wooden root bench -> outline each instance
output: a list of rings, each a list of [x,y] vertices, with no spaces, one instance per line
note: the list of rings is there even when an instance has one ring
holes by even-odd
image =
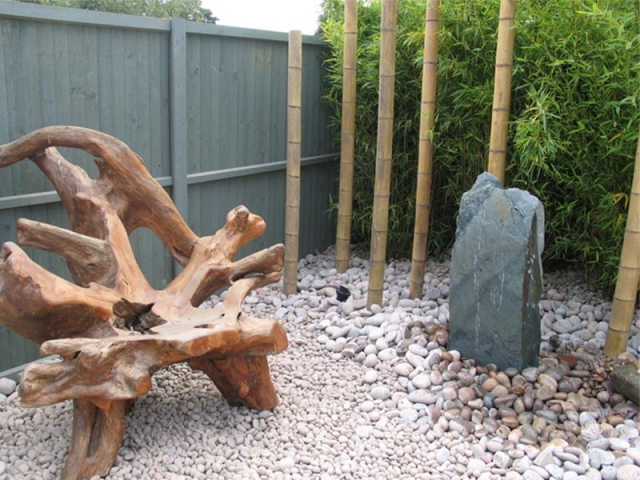
[[[72,399],[74,412],[70,449],[61,478],[80,479],[106,475],[120,451],[126,425],[125,416],[136,398],[150,391],[152,374],[164,367],[182,361],[208,375],[228,402],[258,409],[272,409],[278,401],[265,356],[283,351],[289,344],[284,330],[275,320],[251,318],[240,307],[246,295],[252,290],[279,280],[282,272],[284,247],[279,244],[233,262],[236,252],[267,229],[264,220],[241,205],[228,213],[225,225],[214,236],[198,237],[186,224],[168,195],[145,168],[142,160],[126,144],[104,133],[79,127],[57,126],[37,130],[11,143],[0,146],[0,168],[30,157],[51,181],[68,213],[71,230],[24,219],[17,220],[18,244],[54,252],[65,258],[75,284],[67,281],[36,265],[17,244],[5,242],[0,255],[0,322],[22,336],[41,345],[41,355],[60,355],[61,362],[30,364],[23,373],[18,391],[24,407],[45,406]],[[134,257],[128,234],[140,226],[153,230],[183,269],[162,291],[151,288]],[[62,157],[55,146],[83,149],[94,157],[100,173],[95,180]],[[224,286],[230,286],[224,301],[209,310],[197,307]]]

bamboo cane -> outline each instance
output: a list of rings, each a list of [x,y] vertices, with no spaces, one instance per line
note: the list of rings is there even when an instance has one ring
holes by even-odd
[[[388,226],[388,216],[392,161],[393,122],[394,104],[395,58],[397,0],[383,0],[382,5],[381,32],[381,41],[378,120],[376,166],[374,192],[370,270],[367,301],[369,307],[374,304],[382,305]]]
[[[495,72],[494,94],[489,156],[488,167],[488,172],[494,175],[504,186],[505,180],[509,112],[510,108],[511,84],[513,57],[515,35],[514,22],[517,0],[501,0]]]
[[[636,154],[630,201],[617,281],[613,299],[612,312],[603,353],[608,356],[617,355],[625,351],[627,345],[634,312],[637,292],[640,279],[640,135],[639,135]]]
[[[410,285],[410,292],[411,298],[422,298],[428,240],[432,175],[432,167],[433,147],[432,138],[435,119],[436,83],[439,19],[440,0],[432,0],[427,2],[424,47],[424,56],[422,78],[422,88],[421,111],[419,133],[418,170],[416,202],[416,216],[415,220]]]
[[[341,160],[339,190],[339,197],[336,246],[336,268],[339,273],[343,273],[348,267],[352,217],[353,177],[354,165],[355,123],[356,101],[356,57],[357,35],[357,0],[346,0],[344,11],[345,16],[344,31],[343,76],[341,151]]]
[[[288,57],[287,122],[287,157],[286,180],[285,243],[283,291],[287,296],[297,293],[297,271],[299,251],[300,186],[301,138],[301,95],[302,63],[302,36],[301,31],[293,31],[289,32]]]

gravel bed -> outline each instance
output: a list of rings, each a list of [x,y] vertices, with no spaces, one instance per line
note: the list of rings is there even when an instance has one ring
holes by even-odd
[[[449,263],[429,261],[423,300],[409,300],[409,262],[391,262],[386,269],[385,306],[366,309],[368,262],[354,256],[346,274],[335,274],[332,248],[323,254],[305,257],[299,264],[300,294],[287,298],[279,285],[262,288],[247,297],[243,306],[255,316],[278,318],[289,335],[290,347],[270,360],[271,373],[282,403],[275,410],[259,412],[227,405],[207,376],[178,364],[155,374],[152,392],[138,400],[130,414],[123,446],[107,479],[515,479],[572,479],[640,480],[640,417],[637,406],[611,390],[608,373],[617,365],[639,361],[640,321],[636,315],[627,353],[611,360],[602,356],[611,305],[586,287],[579,273],[568,271],[545,274],[545,292],[541,301],[542,339],[540,367],[500,371],[493,365],[479,365],[447,347]],[[21,409],[13,383],[5,379],[0,380],[0,479],[51,479],[59,477],[67,453],[72,417],[71,402],[35,409]],[[353,293],[345,303],[336,300],[336,287],[344,285]]]

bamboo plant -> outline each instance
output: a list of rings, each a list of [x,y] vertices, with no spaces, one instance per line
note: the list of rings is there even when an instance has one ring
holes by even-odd
[[[623,243],[618,275],[613,300],[611,317],[604,349],[605,355],[618,355],[626,350],[633,317],[640,278],[640,136],[639,134],[636,152],[634,169],[627,221]]]
[[[367,301],[369,307],[374,304],[382,305],[389,212],[389,202],[392,159],[394,96],[395,68],[396,28],[397,0],[383,0],[382,5],[381,25],[379,87],[378,128],[377,134],[375,179],[371,242],[370,270]]]
[[[336,268],[339,273],[343,273],[348,267],[351,235],[354,161],[355,128],[356,94],[357,0],[345,0],[344,13],[345,17],[344,26],[343,79],[342,108],[341,143],[341,154],[338,213],[336,241]]]
[[[422,91],[419,135],[416,209],[410,281],[410,292],[411,298],[422,298],[428,240],[431,199],[433,144],[433,130],[435,122],[436,84],[440,0],[432,0],[427,3],[424,45],[424,53],[422,77]]]
[[[291,31],[289,35],[288,54],[287,119],[287,156],[286,179],[285,245],[283,290],[286,295],[291,295],[297,293],[297,271],[299,251],[300,188],[301,138],[301,100],[302,78],[302,36],[301,31]]]
[[[494,93],[488,167],[488,172],[494,175],[504,186],[506,163],[509,113],[510,109],[512,68],[515,36],[514,22],[517,0],[501,0],[500,9],[495,71]]]

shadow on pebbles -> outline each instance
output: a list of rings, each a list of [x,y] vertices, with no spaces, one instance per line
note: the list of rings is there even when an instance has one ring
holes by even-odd
[[[280,285],[265,287],[247,296],[243,307],[254,316],[278,318],[289,335],[290,347],[270,360],[271,373],[282,403],[275,410],[259,412],[227,405],[207,376],[178,364],[155,374],[153,391],[138,400],[129,415],[123,446],[107,479],[375,479],[573,479],[640,480],[640,417],[637,406],[612,390],[609,374],[616,365],[637,362],[640,345],[640,321],[636,316],[627,353],[611,359],[602,356],[611,304],[587,289],[578,273],[567,271],[545,275],[545,293],[540,303],[542,318],[541,364],[536,368],[499,370],[493,365],[480,365],[448,349],[448,261],[428,263],[424,297],[417,301],[409,299],[409,262],[391,262],[386,269],[385,306],[366,309],[368,261],[352,256],[350,269],[344,274],[335,273],[332,248],[322,255],[308,256],[299,263],[299,294],[286,298]],[[12,383],[5,379],[0,385],[0,419],[0,479],[54,479],[60,475],[67,451],[72,419],[70,402],[39,409],[21,409]],[[344,303],[335,299],[338,286],[348,287],[352,295]],[[207,304],[219,302],[215,296]]]

